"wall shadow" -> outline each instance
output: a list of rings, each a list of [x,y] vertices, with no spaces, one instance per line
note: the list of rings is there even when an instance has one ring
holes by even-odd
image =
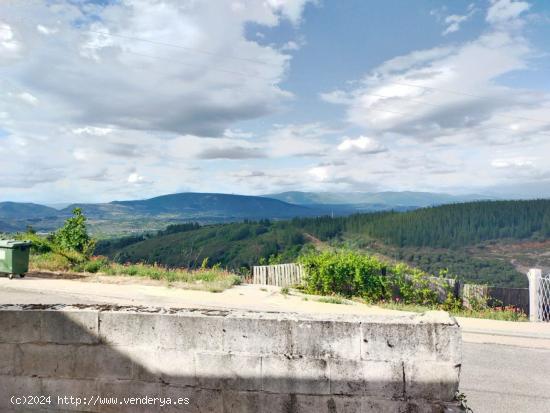
[[[453,337],[445,335],[448,330],[397,322],[393,327],[401,333],[394,335],[387,324],[366,333],[360,322],[352,320],[302,320],[291,314],[264,313],[98,305],[0,305],[0,411],[5,412],[19,411],[62,412],[198,412],[219,413],[246,412],[261,413],[328,412],[442,412],[455,407],[453,397],[458,385],[459,363],[456,358]],[[13,404],[13,396],[20,398],[34,396],[33,404]],[[418,339],[410,333],[422,330]],[[442,348],[440,338],[447,343],[448,349]]]

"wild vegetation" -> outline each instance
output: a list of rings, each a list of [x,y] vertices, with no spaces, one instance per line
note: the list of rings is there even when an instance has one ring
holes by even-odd
[[[105,252],[114,253],[118,260],[125,258],[119,254],[144,243],[162,242],[166,250],[180,246],[175,242],[170,242],[171,236],[177,239],[183,235],[193,248],[186,254],[181,250],[180,259],[188,260],[184,267],[195,269],[183,269],[179,266],[159,265],[156,261],[131,263],[115,262],[104,256],[93,256],[96,241],[87,234],[86,218],[79,208],[74,208],[72,217],[66,220],[65,225],[47,237],[40,236],[30,231],[18,237],[32,240],[31,270],[60,270],[101,274],[140,277],[180,284],[186,288],[205,289],[211,291],[222,291],[240,282],[241,277],[222,269],[219,262],[210,263],[210,255],[202,257],[203,251],[223,259],[229,252],[243,258],[243,251],[248,251],[249,265],[267,260],[276,261],[280,259],[286,261],[296,256],[306,270],[307,276],[301,288],[307,293],[321,295],[317,301],[344,304],[349,298],[399,309],[444,309],[459,315],[519,320],[524,316],[513,309],[501,309],[496,312],[485,303],[480,303],[474,308],[464,309],[461,302],[455,298],[444,282],[440,282],[421,270],[349,249],[335,248],[314,249],[308,241],[321,242],[303,229],[312,223],[301,220],[273,223],[266,220],[236,224],[201,226],[195,223],[173,225],[154,235],[150,234],[105,241],[98,246]],[[282,289],[282,294],[288,294],[288,289]]]
[[[402,213],[390,212],[351,215],[347,217],[331,217],[297,218],[286,221],[274,221],[265,220],[213,225],[186,224],[169,226],[166,230],[153,234],[101,241],[95,250],[120,263],[132,262],[157,263],[171,267],[198,268],[207,257],[211,265],[217,264],[235,271],[261,263],[290,262],[321,245],[330,249],[348,249],[381,255],[396,261],[401,261],[429,273],[436,274],[443,270],[448,270],[462,280],[493,285],[522,287],[526,285],[526,277],[511,264],[512,257],[484,256],[472,253],[472,246],[480,247],[488,243],[550,239],[550,200],[535,200],[531,201],[488,201],[439,206]]]
[[[439,301],[437,292],[430,286],[431,282],[427,275],[421,271],[402,264],[390,265],[374,257],[350,251],[343,251],[335,252],[328,251],[320,253],[310,253],[299,258],[306,271],[305,289],[308,293],[325,295],[332,294],[341,295],[345,297],[360,297],[370,302],[377,302],[383,300],[390,300],[398,297],[403,303],[412,303],[424,305],[436,305]]]
[[[17,235],[18,238],[32,241],[30,264],[30,271],[64,271],[94,273],[110,275],[139,277],[165,281],[169,283],[177,283],[183,287],[193,289],[201,289],[216,292],[222,291],[240,282],[240,277],[217,266],[210,268],[203,267],[194,270],[182,269],[173,269],[158,265],[136,264],[124,264],[114,263],[106,257],[98,256],[93,256],[96,241],[89,236],[86,226],[86,218],[80,208],[74,208],[73,216],[67,219],[64,226],[52,234],[46,237],[38,235],[32,231]]]
[[[300,260],[306,271],[305,285],[301,287],[306,293],[324,295],[316,301],[342,304],[348,299],[367,303],[371,303],[390,309],[421,312],[428,310],[444,310],[458,316],[517,321],[527,321],[526,314],[515,308],[490,305],[487,300],[470,300],[468,308],[464,307],[461,299],[456,298],[448,285],[443,278],[452,276],[445,272],[441,273],[441,278],[435,278],[424,272],[401,263],[397,264],[390,264],[375,257],[350,251],[311,253],[303,256]]]

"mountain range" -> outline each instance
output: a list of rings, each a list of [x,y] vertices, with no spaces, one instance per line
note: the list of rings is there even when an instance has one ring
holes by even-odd
[[[359,209],[362,208],[377,207],[381,209],[410,208],[415,208],[440,205],[444,204],[468,202],[482,200],[494,200],[498,198],[478,194],[454,195],[442,193],[420,192],[404,191],[400,192],[396,191],[376,192],[308,192],[291,191],[265,195],[267,197],[281,200],[289,203],[301,205],[352,205]]]
[[[106,203],[75,203],[60,209],[33,203],[0,202],[0,231],[9,232],[25,230],[29,225],[39,231],[52,231],[59,227],[66,218],[70,216],[74,207],[81,207],[88,218],[93,232],[112,233],[136,232],[151,229],[159,229],[171,223],[186,221],[195,221],[206,223],[241,221],[245,219],[284,219],[334,214],[339,215],[348,215],[352,213],[391,210],[408,210],[428,206],[477,200],[490,198],[479,195],[458,196],[424,192],[381,192],[377,193],[309,192],[287,192],[262,196],[253,196],[212,193],[196,193],[188,192],[161,196],[142,200],[113,201]]]

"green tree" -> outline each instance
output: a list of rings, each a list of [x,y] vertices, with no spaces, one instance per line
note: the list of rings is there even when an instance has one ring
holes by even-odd
[[[62,249],[76,251],[88,256],[92,254],[95,246],[95,242],[89,235],[87,231],[86,222],[87,219],[83,213],[81,208],[76,208],[72,210],[73,216],[65,221],[64,226],[57,231],[54,236],[54,242],[62,248]]]
[[[550,237],[550,212],[547,212],[544,216],[543,220],[542,231],[544,237]]]

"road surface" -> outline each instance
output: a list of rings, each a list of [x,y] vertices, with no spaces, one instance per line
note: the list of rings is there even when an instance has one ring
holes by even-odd
[[[532,348],[494,344],[483,344],[464,342],[463,347],[463,365],[461,373],[460,389],[467,397],[469,406],[477,413],[550,413],[550,349]]]
[[[473,319],[457,318],[463,330],[464,347],[460,389],[467,396],[470,407],[477,413],[550,413],[550,323],[520,323]],[[348,305],[321,303],[301,295],[282,295],[277,287],[264,287],[248,285],[235,287],[222,293],[215,293],[168,288],[160,283],[153,285],[127,284],[89,282],[94,279],[76,280],[35,278],[31,276],[23,279],[0,278],[0,304],[27,304],[32,303],[55,304],[83,304],[110,303],[122,305],[135,305],[181,307],[236,308],[253,310],[340,313],[394,313],[394,311],[355,303]],[[116,282],[128,282],[114,278],[110,278]]]

